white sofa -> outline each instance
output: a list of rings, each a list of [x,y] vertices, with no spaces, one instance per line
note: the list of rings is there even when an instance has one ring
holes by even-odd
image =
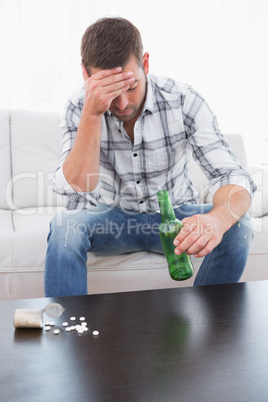
[[[0,300],[40,297],[44,296],[43,285],[44,265],[46,249],[46,240],[49,228],[49,223],[55,213],[61,208],[61,201],[53,191],[53,174],[59,159],[61,139],[60,118],[58,114],[51,113],[13,110],[0,111],[0,271]],[[183,282],[175,282],[169,276],[164,255],[145,252],[112,257],[99,257],[89,253],[88,264],[88,285],[89,293],[100,293],[175,287],[192,285],[194,278]],[[246,268],[241,281],[268,280],[268,188],[267,171],[256,168],[248,168],[242,137],[238,135],[227,135],[227,139],[243,166],[249,170],[258,185],[258,190],[251,210],[255,236],[251,248]],[[197,165],[193,162],[192,171],[195,186],[200,193],[201,201],[206,201],[207,182]],[[194,259],[195,273],[202,262]]]

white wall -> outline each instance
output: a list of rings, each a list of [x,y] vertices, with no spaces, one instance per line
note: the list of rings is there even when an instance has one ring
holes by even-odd
[[[168,76],[192,85],[203,95],[217,116],[221,130],[228,133],[237,132],[242,133],[245,139],[250,163],[268,163],[268,79],[267,75],[268,67],[267,43],[268,33],[268,0],[166,0],[161,2],[153,0],[128,2],[124,0],[102,0],[98,1],[84,0],[0,0],[0,43],[1,47],[0,108],[18,108],[61,111],[67,98],[75,89],[83,84],[80,71],[80,45],[81,37],[87,26],[100,17],[120,15],[129,19],[139,28],[143,37],[144,49],[150,53],[151,73]]]

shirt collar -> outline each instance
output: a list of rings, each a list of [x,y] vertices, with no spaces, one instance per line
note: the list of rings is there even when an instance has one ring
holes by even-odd
[[[142,113],[144,113],[147,111],[153,113],[153,103],[154,105],[153,98],[153,93],[151,80],[149,75],[147,75],[147,87],[146,98],[143,109]]]

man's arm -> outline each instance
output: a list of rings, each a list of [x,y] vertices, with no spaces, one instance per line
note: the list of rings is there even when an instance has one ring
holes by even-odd
[[[70,152],[63,165],[63,172],[67,181],[74,190],[78,192],[89,192],[94,190],[98,184],[99,176],[100,141],[101,141],[101,119],[103,115],[109,108],[113,100],[127,90],[131,84],[135,79],[132,72],[122,72],[121,66],[110,70],[102,70],[94,74],[90,77],[82,64],[82,69],[85,86],[85,99],[80,122],[73,148]]]
[[[198,258],[203,257],[208,254],[220,243],[225,232],[241,218],[246,213],[250,206],[251,200],[249,192],[239,185],[224,185],[218,189],[214,195],[213,202],[213,209],[207,214],[200,214],[182,219],[183,227],[174,241],[175,246],[177,246],[175,250],[176,254],[180,254],[183,252]]]

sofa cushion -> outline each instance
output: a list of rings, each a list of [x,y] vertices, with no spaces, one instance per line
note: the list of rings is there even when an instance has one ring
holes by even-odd
[[[256,167],[252,167],[247,169],[248,170],[257,186],[257,190],[254,196],[251,207],[251,216],[257,218],[255,217],[260,217],[268,215],[268,169],[264,169]]]
[[[0,208],[8,209],[9,205],[11,202],[12,188],[11,177],[10,146],[10,128],[9,111],[0,111]]]
[[[5,268],[9,268],[13,266],[13,250],[14,234],[12,218],[12,212],[7,210],[0,210],[0,223],[1,221],[0,230],[0,247],[1,251],[0,266],[0,272],[5,270]]]
[[[264,254],[262,255],[268,254],[268,215],[261,218],[254,218],[253,216],[252,220],[251,218],[254,235],[252,243],[251,242],[250,254]],[[264,269],[268,270],[267,266],[264,267]]]
[[[49,224],[58,209],[56,208],[50,208],[40,207],[33,209],[21,209],[13,211],[14,233],[14,251],[13,264],[14,268],[19,268],[21,269],[26,268],[29,270],[44,267],[47,244],[47,237],[49,230]]]
[[[194,276],[188,280],[184,281],[175,281],[170,277],[165,256],[155,253],[145,251],[141,252],[126,254],[118,256],[106,257],[97,256],[93,254],[89,254],[88,259],[88,294],[99,293],[105,293],[125,291],[130,291],[163,288],[171,288],[188,286],[192,286],[197,270],[195,268]],[[196,259],[193,258],[196,268]]]
[[[54,173],[59,161],[61,139],[60,118],[57,113],[53,113],[26,111],[11,111],[11,148],[13,183],[13,190],[14,202],[13,209],[48,206],[56,205],[57,196],[53,191],[53,179]]]

